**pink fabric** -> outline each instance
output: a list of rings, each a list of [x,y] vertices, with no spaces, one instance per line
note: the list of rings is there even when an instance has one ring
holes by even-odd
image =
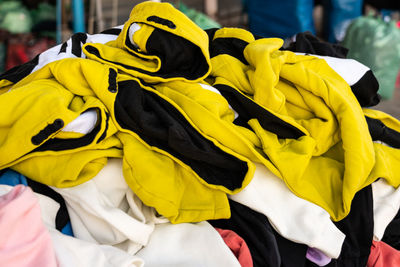
[[[249,248],[243,239],[233,231],[229,230],[219,229],[221,228],[215,228],[221,236],[222,237],[224,241],[234,254],[242,267],[253,267],[253,263]]]
[[[44,267],[57,266],[57,262],[50,235],[42,221],[38,200],[30,188],[22,185],[17,185],[7,194],[0,197],[0,262],[2,266],[13,267],[35,267],[39,266]]]
[[[400,266],[400,251],[397,250],[385,243],[381,241],[380,242],[374,241],[373,241],[369,258],[367,263],[367,267],[396,267]]]

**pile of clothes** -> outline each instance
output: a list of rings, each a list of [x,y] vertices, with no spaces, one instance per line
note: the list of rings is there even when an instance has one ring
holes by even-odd
[[[378,84],[371,70],[357,61],[345,58],[346,50],[342,47],[323,42],[307,33],[299,34],[294,42],[283,49],[283,40],[276,38],[260,38],[243,29],[221,28],[203,31],[169,3],[144,2],[135,6],[125,24],[94,35],[75,33],[67,42],[43,52],[29,62],[11,69],[0,76],[0,190],[0,222],[6,230],[0,242],[0,260],[16,266],[324,266],[387,266],[387,262],[399,262],[397,216],[400,204],[400,122],[388,114],[368,108],[379,103]]]

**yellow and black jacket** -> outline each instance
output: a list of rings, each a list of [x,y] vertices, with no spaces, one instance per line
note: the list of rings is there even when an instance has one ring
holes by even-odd
[[[364,113],[348,84],[322,59],[306,55],[297,55],[289,51],[278,50],[284,44],[282,40],[275,38],[255,39],[252,34],[244,30],[223,28],[215,31],[209,31],[212,69],[210,82],[228,101],[238,115],[234,123],[254,132],[260,140],[263,152],[271,164],[267,167],[284,180],[289,188],[299,196],[315,203],[327,210],[334,220],[340,220],[348,214],[352,200],[356,192],[381,177],[391,181],[392,185],[398,186],[400,182],[398,174],[400,170],[398,159],[399,151],[386,146],[381,147],[373,142]]]
[[[87,57],[115,67],[121,71],[142,79],[147,82],[153,83],[176,80],[195,81],[200,81],[206,78],[210,71],[210,59],[208,49],[208,35],[196,25],[191,20],[168,3],[161,3],[145,2],[135,6],[131,12],[129,20],[125,22],[124,27],[116,40],[103,44],[84,44],[83,51]]]
[[[148,85],[144,85],[139,79],[123,74],[119,75],[114,67],[85,59],[63,59],[49,64],[14,85],[10,91],[0,95],[9,116],[3,117],[0,135],[2,142],[1,148],[2,155],[8,155],[1,158],[1,168],[10,167],[33,179],[46,184],[62,187],[77,185],[93,177],[105,165],[107,157],[123,157],[125,178],[136,194],[148,205],[154,207],[173,222],[199,221],[211,218],[228,218],[230,213],[226,193],[237,193],[249,183],[254,171],[254,167],[252,162],[202,133],[174,102]],[[87,109],[96,109],[99,115],[97,125],[93,131],[84,136],[59,131]],[[14,152],[7,154],[7,149]]]
[[[98,63],[89,61],[84,65],[74,62],[59,61],[28,76],[13,86],[11,90],[1,95],[2,111],[0,137],[0,168],[12,167],[25,175],[43,183],[61,187],[72,186],[89,180],[105,165],[107,157],[122,157],[121,142],[114,136],[117,131],[104,104],[88,88],[108,85],[109,69],[97,69],[99,77],[91,76],[82,77],[83,73],[90,72]],[[89,133],[84,135],[79,133],[62,131],[66,126],[84,112],[89,110],[96,110],[98,120],[93,130]],[[68,65],[70,69],[66,71],[63,65]],[[61,77],[61,71],[68,73]],[[64,162],[64,166],[59,166],[60,162]],[[86,155],[81,157],[76,155]]]

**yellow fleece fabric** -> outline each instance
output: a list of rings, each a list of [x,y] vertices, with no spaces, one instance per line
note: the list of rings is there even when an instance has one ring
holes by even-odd
[[[266,166],[284,180],[287,185],[295,194],[320,206],[329,212],[333,220],[337,221],[342,219],[349,213],[352,199],[357,192],[380,177],[385,177],[392,181],[392,185],[399,185],[400,176],[392,175],[391,170],[396,173],[400,170],[400,164],[395,165],[399,151],[394,149],[389,150],[373,143],[361,108],[347,83],[323,60],[311,56],[297,55],[289,51],[279,51],[284,41],[276,38],[253,40],[241,30],[233,29],[226,29],[215,32],[214,39],[234,37],[250,43],[243,50],[243,55],[248,64],[228,54],[220,54],[212,58],[212,75],[215,79],[214,85],[222,84],[230,86],[275,115],[302,131],[305,135],[295,139],[279,139],[277,134],[264,130],[256,118],[248,120],[248,124],[261,141],[262,150],[269,159],[274,167]],[[385,158],[390,162],[389,167],[385,163]]]
[[[108,112],[105,106],[94,94],[90,87],[108,86],[108,79],[109,69],[94,61],[87,61],[81,65],[75,60],[70,59],[54,62],[28,76],[13,86],[9,92],[0,95],[1,110],[4,115],[0,120],[0,168],[9,167],[16,170],[30,178],[46,184],[61,187],[65,187],[77,185],[90,179],[98,173],[107,161],[107,157],[122,157],[121,142],[114,136],[117,130],[108,118]],[[78,134],[73,138],[65,138],[67,133],[61,131],[66,125],[75,119],[82,113],[93,108],[98,114],[99,119],[94,130],[86,136]],[[52,125],[56,122],[61,122],[58,128],[52,130]]]
[[[364,115],[371,118],[380,120],[384,125],[398,132],[400,132],[400,121],[395,118],[392,116],[384,112],[377,110],[370,109],[366,108],[363,108]]]
[[[270,161],[264,157],[260,140],[254,132],[240,126],[233,124],[234,118],[234,113],[225,98],[219,94],[208,90],[198,83],[172,82],[156,85],[155,89],[167,97],[173,100],[187,115],[194,124],[206,135],[211,137],[238,154],[243,156],[249,159],[253,162],[261,162],[270,168],[273,172],[278,173]],[[250,180],[246,179],[243,183],[247,185]],[[252,165],[250,168],[253,169]]]
[[[395,187],[399,187],[400,167],[399,163],[400,159],[400,153],[398,148],[393,148],[385,144],[374,142],[374,144],[376,163],[370,175],[371,179],[378,177],[386,179],[389,184]],[[400,133],[400,121],[390,115],[378,110],[374,110],[365,108],[363,110],[365,116],[381,121],[385,126],[395,131]]]
[[[115,102],[118,91],[118,82],[133,79],[140,83],[140,81],[125,74],[110,76],[110,71],[116,71],[113,67],[85,59],[63,59],[49,64],[14,85],[11,91],[0,96],[0,101],[10,101],[13,105],[4,105],[7,109],[7,114],[13,118],[12,124],[2,116],[9,127],[15,128],[13,138],[7,138],[8,129],[4,128],[3,144],[0,148],[1,152],[8,148],[16,154],[3,152],[2,167],[9,167],[35,180],[52,186],[63,187],[75,186],[89,180],[97,174],[106,163],[108,157],[122,157],[124,177],[129,185],[145,204],[155,207],[159,213],[167,217],[174,223],[200,221],[210,219],[229,218],[230,211],[226,193],[237,193],[250,182],[254,172],[254,164],[248,159],[203,133],[198,128],[174,101],[152,88],[141,84],[143,90],[152,91],[175,107],[203,136],[211,141],[222,150],[245,162],[248,168],[241,187],[234,190],[230,190],[221,185],[208,184],[194,171],[187,165],[169,153],[158,148],[150,146],[135,133],[118,125],[115,115]],[[46,144],[44,140],[39,146],[31,143],[32,133],[38,132],[50,121],[56,118],[62,118],[66,125],[88,108],[98,108],[102,119],[98,123],[101,129],[90,143],[71,149],[36,151]],[[70,141],[68,134],[58,131],[45,140],[59,139]],[[222,127],[217,125],[217,131],[224,132]],[[12,109],[21,110],[21,113],[13,113]],[[115,85],[115,90],[110,90],[110,85]],[[77,134],[77,139],[86,137]]]
[[[125,22],[124,26],[117,39],[106,44],[96,44],[88,43],[83,46],[83,50],[88,58],[113,66],[123,72],[142,79],[147,82],[152,83],[180,80],[191,81],[200,81],[206,78],[210,72],[210,60],[208,46],[208,37],[206,33],[181,12],[168,3],[144,2],[135,6],[131,11],[129,20]],[[191,55],[196,62],[187,62],[188,67],[177,65],[178,70],[173,69],[161,70],[164,65],[171,65],[167,60],[167,56],[172,50],[176,49],[174,44],[160,48],[161,43],[167,43],[172,35],[175,37],[179,43],[186,42],[185,46],[196,47],[196,55]],[[196,73],[188,73],[189,77],[183,77],[182,73],[179,68],[184,69],[188,69],[194,64],[198,64],[198,68],[194,69]],[[151,45],[166,51],[157,51],[165,55],[149,54],[148,47]],[[154,33],[155,29],[168,34],[160,36],[160,33]],[[133,35],[130,31],[132,25],[137,28]],[[184,47],[179,51],[175,51],[178,55],[184,53]],[[156,36],[160,39],[152,40],[151,36]],[[168,61],[174,61],[178,58],[173,58]]]

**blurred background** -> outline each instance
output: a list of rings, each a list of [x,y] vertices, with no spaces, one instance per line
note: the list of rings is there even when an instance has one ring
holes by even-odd
[[[161,2],[170,2],[184,13],[203,29],[219,27],[239,27],[247,29],[257,36],[266,37],[278,37],[284,39],[286,44],[294,40],[297,33],[308,31],[322,40],[341,45],[349,49],[347,57],[356,59],[371,68],[379,81],[382,100],[378,108],[400,119],[400,0],[242,0],[178,0]],[[127,19],[133,6],[141,2],[135,0],[0,0],[0,73],[30,60],[43,51],[68,39],[75,32],[98,33],[111,27],[123,24]]]

